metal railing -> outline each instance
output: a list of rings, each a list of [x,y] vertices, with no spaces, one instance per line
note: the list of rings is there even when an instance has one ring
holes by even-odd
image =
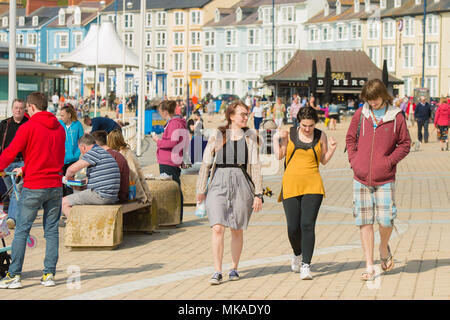
[[[122,131],[125,141],[130,147],[132,150],[136,150],[137,142],[137,119],[138,118],[134,117],[132,118],[127,118],[126,117],[125,122],[129,122],[127,126],[122,127]]]

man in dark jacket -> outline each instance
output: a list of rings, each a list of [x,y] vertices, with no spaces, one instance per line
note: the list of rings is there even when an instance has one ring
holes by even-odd
[[[9,145],[15,136],[17,131],[21,125],[25,123],[28,119],[25,115],[25,104],[23,100],[15,99],[12,105],[12,112],[13,116],[0,122],[0,134],[1,144],[0,155]],[[7,210],[8,214],[7,224],[10,229],[14,229],[16,220],[17,210],[17,200],[14,193],[11,193],[9,205]],[[23,156],[20,152],[14,160],[5,170],[5,172],[10,172],[17,168],[20,168],[24,166]],[[5,176],[3,179],[8,190],[12,185],[12,181],[10,176]],[[20,183],[17,187],[18,194],[21,191],[23,183]]]
[[[421,143],[423,138],[425,143],[428,143],[428,136],[429,138],[428,128],[429,120],[431,116],[431,107],[429,103],[425,101],[425,97],[421,95],[420,100],[420,102],[418,103],[414,112],[414,116],[418,126],[418,139]],[[422,135],[422,128],[424,128],[424,135]]]

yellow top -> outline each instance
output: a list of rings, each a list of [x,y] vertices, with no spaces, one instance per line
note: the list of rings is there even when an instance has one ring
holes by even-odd
[[[322,179],[319,172],[318,163],[315,158],[314,151],[311,149],[297,149],[297,150],[287,166],[282,179],[282,199],[280,194],[278,201],[279,203],[283,199],[299,196],[306,194],[321,194],[325,196],[325,193]],[[289,139],[285,160],[286,164],[295,148],[294,142]],[[320,141],[314,147],[316,152],[318,161],[320,162],[321,156],[321,144]]]

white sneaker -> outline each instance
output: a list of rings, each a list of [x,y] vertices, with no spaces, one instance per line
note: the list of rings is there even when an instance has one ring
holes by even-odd
[[[299,273],[300,271],[301,262],[302,258],[302,256],[301,254],[297,256],[295,255],[293,255],[291,259],[291,268],[294,273]]]
[[[303,280],[312,280],[313,278],[311,274],[310,267],[310,265],[303,263],[302,263],[300,271],[300,279]]]

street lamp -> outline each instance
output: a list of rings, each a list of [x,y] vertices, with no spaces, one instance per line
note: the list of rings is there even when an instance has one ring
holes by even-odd
[[[143,119],[145,107],[145,87],[144,83],[145,79],[145,66],[144,51],[145,53],[144,45],[144,41],[141,41],[140,48],[140,53],[139,76],[139,84],[140,84],[139,88],[138,107],[138,115],[137,138],[137,156],[142,156],[142,149],[141,151],[142,144],[142,138],[143,138],[141,133],[144,128],[143,123]],[[144,20],[146,8],[146,1],[141,1],[141,13],[140,11],[141,17],[141,33],[142,39],[144,39],[145,27]]]
[[[126,75],[125,64],[125,54],[126,50],[125,45],[125,33],[123,30],[123,77],[122,82],[123,86],[122,99],[122,113],[123,115],[122,119],[124,124],[125,122],[125,105],[126,107],[125,99],[126,101],[125,92],[125,79]],[[123,0],[123,29],[125,29],[125,4],[126,0]],[[134,4],[130,1],[126,3],[126,6],[128,9],[132,9],[133,5]]]
[[[8,80],[8,105],[6,109],[7,117],[12,116],[12,108],[11,110],[12,103],[17,96],[16,85],[17,87],[16,76],[16,0],[10,0],[9,19],[10,29],[9,36],[9,57]]]
[[[99,46],[99,36],[100,26],[99,28],[100,22],[99,24],[100,16],[100,9],[104,7],[105,3],[106,2],[102,0],[101,2],[100,0],[100,7],[98,8],[97,15],[97,28],[96,49],[96,57],[95,76],[95,95],[94,100],[95,98],[94,116],[92,117],[96,117],[97,111],[98,100],[97,97],[97,90],[98,83],[97,85],[98,71],[98,66]]]

